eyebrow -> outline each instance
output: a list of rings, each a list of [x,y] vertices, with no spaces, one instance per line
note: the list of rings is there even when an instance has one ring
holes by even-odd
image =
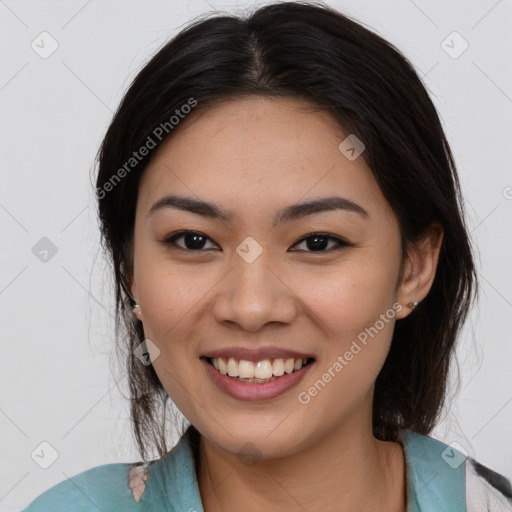
[[[351,213],[355,213],[366,219],[370,216],[365,209],[356,203],[346,198],[339,196],[328,196],[291,205],[279,210],[272,220],[274,226],[280,223],[289,222],[311,215],[328,211],[339,210]],[[168,208],[172,208],[190,212],[201,216],[223,221],[230,221],[234,216],[233,212],[212,203],[188,197],[175,195],[167,195],[155,202],[150,209],[148,215],[152,215],[156,212]]]

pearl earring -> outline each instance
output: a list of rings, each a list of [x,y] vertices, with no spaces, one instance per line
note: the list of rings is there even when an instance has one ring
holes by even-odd
[[[420,301],[413,301],[415,302],[410,302],[408,303],[408,307],[413,308],[411,309],[415,309],[420,303]]]

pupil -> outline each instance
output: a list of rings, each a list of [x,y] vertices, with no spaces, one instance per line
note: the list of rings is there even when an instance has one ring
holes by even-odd
[[[205,238],[201,235],[192,233],[188,233],[184,235],[184,240],[185,244],[188,249],[200,249],[204,246],[205,242]]]
[[[315,251],[325,249],[327,245],[328,241],[327,242],[327,237],[318,236],[314,236],[307,239],[307,246],[309,250],[311,250]]]

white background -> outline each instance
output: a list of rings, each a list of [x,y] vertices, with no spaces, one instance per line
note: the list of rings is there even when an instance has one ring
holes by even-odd
[[[41,492],[69,476],[104,463],[140,460],[130,434],[128,409],[109,367],[113,342],[111,279],[99,247],[99,237],[90,174],[97,148],[124,91],[143,63],[190,19],[213,8],[230,11],[250,6],[253,2],[189,1],[28,1],[0,0],[0,156],[0,244],[0,307],[2,354],[0,361],[0,511],[17,511]],[[478,267],[482,290],[480,301],[463,331],[458,352],[462,376],[461,387],[433,436],[447,443],[456,441],[483,464],[512,477],[512,340],[508,323],[512,315],[512,228],[512,174],[510,165],[512,97],[512,1],[340,0],[327,3],[368,25],[397,46],[413,62],[426,84],[438,108],[455,155],[467,203],[470,231],[478,250]],[[43,440],[53,445],[59,457],[48,469],[41,469],[30,456]],[[455,30],[469,43],[469,48],[455,60],[440,45]],[[46,30],[58,43],[57,51],[44,60],[30,46]],[[42,237],[50,238],[58,252],[44,264],[31,251]],[[461,40],[447,43],[460,49]]]

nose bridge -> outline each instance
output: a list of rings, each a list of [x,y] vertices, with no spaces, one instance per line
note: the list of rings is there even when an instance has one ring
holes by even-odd
[[[286,323],[291,322],[295,314],[295,303],[293,295],[278,277],[276,271],[272,269],[269,253],[265,251],[252,261],[244,259],[243,255],[234,254],[231,270],[223,281],[219,290],[213,310],[214,317],[220,322],[233,322],[238,324],[246,330],[257,330],[269,322],[279,322]]]
[[[237,296],[239,301],[243,301],[253,297],[255,302],[268,303],[275,295],[275,283],[271,282],[272,273],[269,267],[269,262],[267,256],[260,256],[257,260],[250,263],[243,261],[238,261],[234,266],[233,272],[234,276],[233,285],[234,287],[232,291]]]
[[[268,244],[269,240],[263,240],[259,236],[259,243],[254,237],[248,236],[238,245],[232,255],[231,260],[233,279],[231,293],[235,293],[241,299],[247,296],[261,296],[261,300],[265,298],[261,292],[268,295],[273,293],[271,279],[272,273],[269,267],[272,263],[272,251]]]

